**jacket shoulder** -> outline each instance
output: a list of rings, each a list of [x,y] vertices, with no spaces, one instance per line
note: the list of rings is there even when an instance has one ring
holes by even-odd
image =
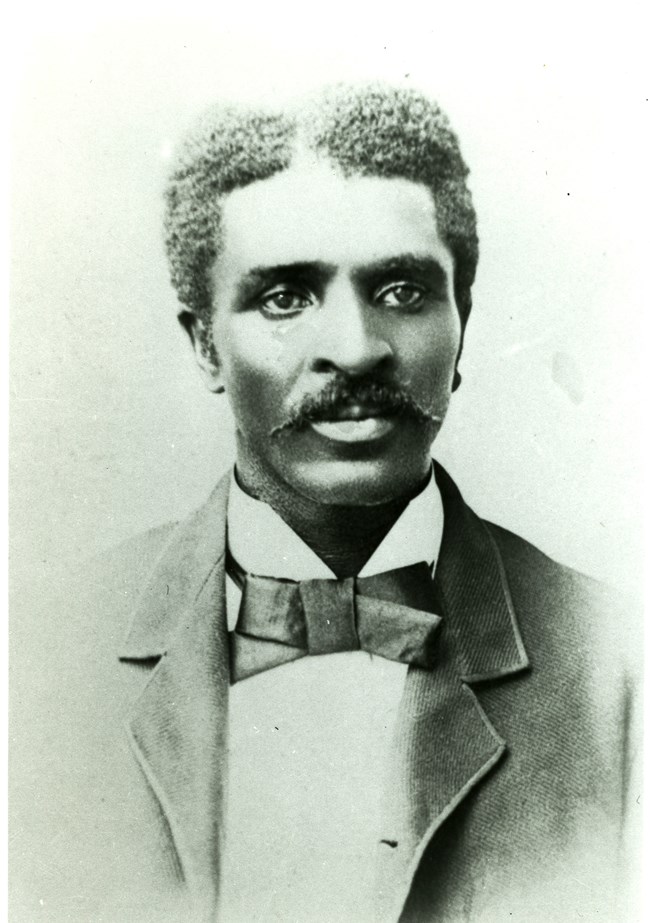
[[[526,583],[534,585],[539,590],[540,586],[560,589],[565,592],[578,594],[596,599],[600,598],[615,597],[615,591],[605,583],[561,563],[548,555],[526,539],[501,526],[483,519],[482,521],[495,541],[509,576],[520,576]]]
[[[55,578],[34,584],[11,599],[9,631],[10,704],[14,734],[23,723],[31,727],[38,716],[47,715],[51,702],[59,699],[70,703],[70,709],[75,710],[85,701],[89,708],[91,689],[93,700],[109,694],[119,696],[118,686],[113,683],[118,652],[126,636],[138,599],[151,573],[175,531],[175,524],[170,522],[129,539],[111,549],[60,569]]]
[[[621,639],[631,641],[631,633],[638,624],[638,603],[629,596],[604,582],[580,572],[557,561],[520,536],[494,523],[483,521],[494,541],[502,561],[506,579],[513,597],[513,602],[519,601],[524,620],[527,612],[546,608],[545,623],[550,624],[552,614],[557,620],[559,611],[564,628],[568,627],[568,622],[583,621],[583,627],[593,635],[594,630],[608,622]]]
[[[54,576],[45,581],[37,580],[28,588],[13,596],[11,600],[10,636],[15,651],[21,640],[33,644],[44,631],[52,638],[56,631],[69,642],[77,627],[81,628],[97,642],[97,635],[114,626],[116,630],[124,626],[124,617],[133,609],[142,587],[173,536],[177,523],[171,522],[153,528],[128,539],[113,547],[88,557],[61,565]],[[77,616],[83,621],[77,626]]]
[[[483,520],[485,526],[492,536],[501,556],[509,581],[524,587],[530,587],[536,593],[558,594],[565,597],[567,602],[574,602],[610,609],[613,613],[622,608],[638,609],[638,603],[634,598],[603,581],[561,563],[524,538],[499,525]]]
[[[110,548],[84,560],[71,574],[71,578],[79,583],[99,588],[103,586],[130,596],[134,587],[138,589],[153,569],[171,540],[178,526],[178,522],[170,521],[133,536]]]

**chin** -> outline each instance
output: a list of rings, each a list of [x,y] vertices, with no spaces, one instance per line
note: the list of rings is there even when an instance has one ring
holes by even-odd
[[[417,464],[400,465],[396,466],[360,461],[349,462],[331,461],[308,466],[308,470],[297,471],[293,487],[313,502],[335,506],[376,506],[415,494],[429,473],[432,460],[428,457]]]

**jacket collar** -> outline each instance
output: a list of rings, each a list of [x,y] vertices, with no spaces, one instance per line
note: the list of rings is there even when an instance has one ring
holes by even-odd
[[[435,475],[443,498],[444,516],[444,529],[436,580],[448,626],[454,637],[454,650],[461,678],[468,683],[494,679],[516,673],[528,667],[529,662],[520,632],[501,555],[489,526],[475,515],[464,502],[457,487],[443,468],[435,463]]]
[[[441,466],[435,463],[435,476],[443,499],[444,513],[444,531],[436,575],[436,583],[450,626],[456,637],[456,651],[463,681],[474,682],[506,676],[526,668],[529,663],[518,625],[501,557],[488,526],[466,506],[454,482]],[[154,568],[136,607],[129,632],[120,653],[120,659],[146,660],[160,656],[167,651],[181,612],[197,599],[213,569],[225,552],[229,476],[224,476],[204,506],[178,527]]]
[[[400,709],[379,857],[379,913],[388,919],[399,919],[421,857],[444,820],[500,761],[507,745],[490,722],[468,684],[517,674],[529,666],[516,618],[500,553],[488,526],[465,505],[452,479],[436,464],[435,473],[444,505],[444,530],[435,580],[443,621],[439,667],[432,671],[410,668]],[[184,877],[197,899],[197,920],[215,913],[222,796],[225,779],[226,726],[229,678],[224,562],[229,477],[223,478],[204,507],[178,528],[151,575],[137,607],[120,659],[158,663],[134,710],[128,729],[135,754],[168,819]]]

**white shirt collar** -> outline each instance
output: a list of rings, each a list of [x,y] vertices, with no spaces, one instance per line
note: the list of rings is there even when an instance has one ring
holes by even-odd
[[[232,471],[227,518],[229,550],[242,568],[249,573],[293,580],[322,579],[335,578],[335,574],[284,521],[269,505],[250,497],[239,487]],[[428,484],[409,504],[360,572],[359,577],[368,576],[422,561],[435,565],[439,553],[443,529],[443,506],[433,472]]]

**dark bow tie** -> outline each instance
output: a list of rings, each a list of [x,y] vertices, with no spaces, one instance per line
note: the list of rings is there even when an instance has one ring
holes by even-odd
[[[361,650],[395,661],[430,669],[434,660],[434,637],[441,619],[434,610],[439,607],[430,566],[422,562],[365,578],[325,579],[304,580],[300,582],[246,574],[229,555],[226,570],[243,592],[236,626],[231,635],[231,679],[233,683],[268,669],[304,656]]]

